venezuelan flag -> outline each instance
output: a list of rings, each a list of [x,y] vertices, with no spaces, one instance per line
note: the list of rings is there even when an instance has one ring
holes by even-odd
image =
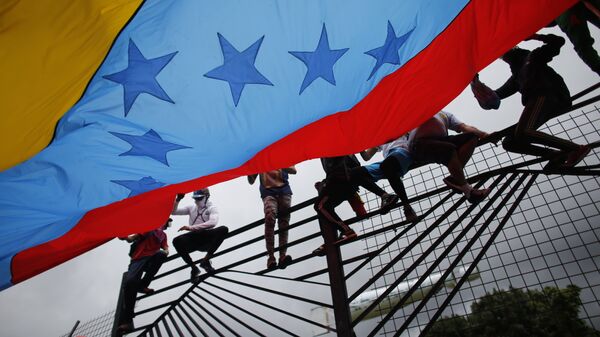
[[[136,0],[5,0],[0,4],[1,138],[0,175],[0,288],[4,288],[24,280],[118,236],[152,229],[163,223],[171,209],[174,193],[188,191],[243,175],[289,165],[311,158],[356,152],[404,133],[440,110],[468,84],[473,75],[511,47],[546,24],[576,1],[570,0],[388,0],[256,1]]]

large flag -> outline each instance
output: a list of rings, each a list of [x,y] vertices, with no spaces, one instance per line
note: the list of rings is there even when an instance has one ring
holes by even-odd
[[[0,175],[0,287],[4,288],[28,278],[116,237],[155,228],[166,220],[176,192],[185,192],[243,175],[286,166],[311,158],[352,153],[384,142],[411,129],[441,109],[467,85],[475,73],[524,38],[544,26],[576,1],[570,0],[323,0],[319,1],[237,0],[207,1],[185,0],[11,0],[0,3],[1,138]]]

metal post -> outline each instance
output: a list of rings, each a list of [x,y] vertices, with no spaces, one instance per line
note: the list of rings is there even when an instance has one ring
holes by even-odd
[[[69,334],[69,337],[72,337],[75,332],[77,328],[80,323],[80,320],[77,320],[74,326]]]
[[[124,288],[125,280],[127,272],[123,272],[122,280],[118,297],[117,306],[116,306],[114,319],[113,326],[111,333],[111,337],[117,337],[120,335],[118,334],[117,333],[117,327],[119,326],[121,311],[122,313],[122,305],[124,294]]]
[[[336,238],[336,230],[334,226],[328,223],[319,217],[319,222],[325,242],[325,247],[332,300],[336,324],[336,328],[338,336],[349,337],[354,335],[352,328],[350,311],[342,261],[339,246],[334,245]]]

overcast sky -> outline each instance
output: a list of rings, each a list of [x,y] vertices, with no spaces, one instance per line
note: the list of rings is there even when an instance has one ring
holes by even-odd
[[[31,279],[0,292],[0,336],[58,336],[68,332],[77,320],[84,322],[115,308],[122,273],[126,270],[129,260],[127,254],[129,245],[119,240],[114,240],[98,248]],[[262,203],[259,196],[257,183],[251,187],[243,177],[211,187],[211,199],[219,209],[222,223],[232,230],[262,217]],[[500,110],[484,111],[476,103],[467,87],[462,94],[449,104],[446,110],[452,112],[465,122],[486,131],[491,132],[515,123],[521,111],[520,96],[516,95],[502,102]],[[560,55],[552,62],[552,66],[562,75],[573,94],[597,82],[599,78],[587,68],[572,50],[572,46],[568,40]],[[290,178],[294,195],[293,204],[315,196],[313,183],[324,176],[317,160],[297,164],[298,174]],[[481,72],[481,80],[496,89],[509,75],[508,66],[500,60]],[[167,231],[170,242],[177,234],[176,230],[188,222],[186,217],[175,217],[174,226]],[[528,47],[540,45],[532,42],[523,45]],[[562,35],[557,29],[546,30]],[[255,254],[262,245],[250,253]],[[189,194],[185,200],[190,203]],[[595,37],[598,31],[593,28]],[[295,255],[293,248],[289,253]],[[374,160],[380,160],[379,154]]]

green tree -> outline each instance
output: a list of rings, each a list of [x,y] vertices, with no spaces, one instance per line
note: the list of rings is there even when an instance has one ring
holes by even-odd
[[[425,336],[430,337],[569,337],[600,337],[600,332],[589,327],[577,316],[581,302],[579,297],[580,289],[572,285],[564,289],[552,287],[547,287],[542,290],[529,290],[525,291],[512,288],[506,291],[494,291],[485,295],[471,305],[471,314],[464,317],[458,316],[446,317],[437,321],[432,328]]]

